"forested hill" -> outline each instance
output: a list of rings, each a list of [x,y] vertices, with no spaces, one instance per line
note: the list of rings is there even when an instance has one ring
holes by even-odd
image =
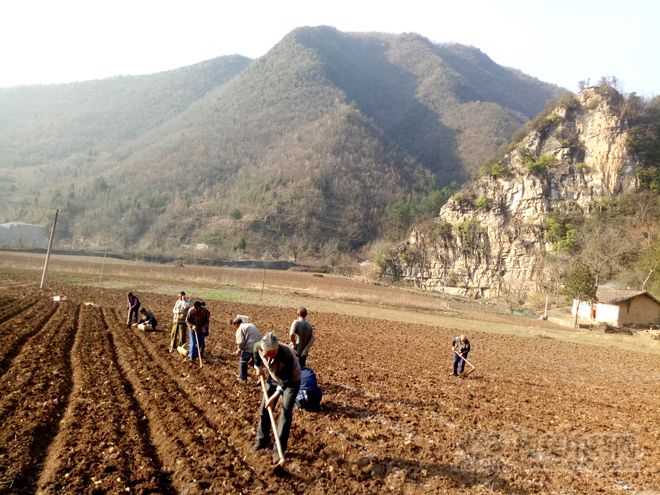
[[[0,124],[14,136],[0,145],[0,184],[16,198],[64,208],[61,236],[83,245],[172,252],[185,245],[204,241],[219,256],[285,256],[357,249],[382,234],[384,210],[402,198],[423,198],[453,181],[462,182],[524,123],[540,111],[548,99],[559,96],[563,90],[498,65],[476,48],[452,44],[439,46],[418,35],[353,34],[326,27],[296,29],[262,57],[249,63],[243,58],[222,58],[175,72],[139,78],[149,89],[136,105],[126,103],[120,111],[106,93],[101,104],[81,109],[63,104],[58,92],[75,94],[99,85],[122,82],[123,78],[52,87],[53,94],[41,104],[52,112],[48,119],[39,120],[37,102],[11,95],[49,88],[18,88],[0,91],[0,116],[9,108],[14,118]],[[181,77],[181,86],[162,80],[167,75],[183,74],[209,68],[206,77],[192,77],[189,88]],[[15,170],[17,165],[34,169],[31,182]],[[40,131],[45,131],[50,143],[41,142]],[[12,218],[30,213],[13,210]]]
[[[225,56],[180,69],[142,76],[123,76],[106,79],[55,85],[24,86],[0,89],[0,167],[19,167],[31,165],[48,165],[56,161],[73,157],[81,153],[92,155],[122,148],[136,138],[182,112],[192,103],[241,72],[251,61],[244,56]]]

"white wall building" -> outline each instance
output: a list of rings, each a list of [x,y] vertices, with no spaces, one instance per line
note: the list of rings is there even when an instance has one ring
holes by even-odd
[[[599,287],[597,291],[597,301],[593,304],[582,300],[577,307],[577,299],[573,300],[572,313],[573,317],[578,311],[578,318],[595,322],[608,324],[614,326],[660,324],[660,301],[645,291],[628,290]]]

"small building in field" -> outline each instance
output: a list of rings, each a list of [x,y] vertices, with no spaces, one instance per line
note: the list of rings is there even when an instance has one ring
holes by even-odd
[[[660,301],[645,291],[617,289],[604,287],[597,287],[597,302],[593,303],[581,301],[578,308],[577,299],[573,301],[572,313],[573,317],[577,312],[579,318],[599,323],[603,323],[615,326],[660,324]]]

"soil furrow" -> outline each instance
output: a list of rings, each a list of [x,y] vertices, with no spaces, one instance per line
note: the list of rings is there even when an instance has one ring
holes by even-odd
[[[190,363],[176,353],[169,354],[167,350],[166,333],[147,333],[137,332],[135,336],[149,353],[149,358],[157,362],[182,389],[187,391],[189,398],[202,409],[213,424],[226,434],[227,441],[236,451],[238,455],[246,456],[262,475],[268,476],[270,457],[270,452],[248,453],[255,438],[258,406],[261,398],[261,390],[257,382],[251,376],[247,385],[236,382],[236,356],[226,358],[221,348],[233,348],[233,331],[222,333],[222,323],[215,322],[208,348],[221,354],[206,360],[203,368],[199,369],[197,363]],[[313,451],[300,445],[299,438],[304,437],[313,441],[317,435],[314,414],[307,416],[301,411],[295,411],[292,430],[291,449],[287,454],[287,476],[270,478],[268,482],[270,488],[287,493],[309,493],[311,487],[318,486],[325,474],[316,467],[339,458],[344,459],[352,449],[344,447],[341,455],[332,450],[322,450],[325,442],[312,442]],[[349,482],[343,487],[344,481],[335,478],[333,487],[356,493],[355,484]],[[341,421],[344,410],[348,411],[348,407],[342,407],[336,421]],[[365,491],[377,489],[373,486]]]
[[[254,441],[258,407],[261,397],[261,390],[257,382],[251,379],[249,386],[236,382],[236,363],[216,354],[210,359],[206,359],[204,367],[200,369],[197,362],[191,363],[184,357],[175,352],[171,354],[167,352],[166,332],[158,333],[135,332],[135,336],[147,353],[149,359],[155,362],[187,394],[187,398],[200,409],[214,426],[224,434],[221,440],[240,458],[248,456],[250,464],[257,467],[261,473],[270,471],[270,452],[250,454],[250,448]],[[295,469],[295,475],[290,472],[287,476],[274,478],[268,483],[288,493],[303,493],[307,490],[310,478],[303,470]],[[211,340],[206,348],[219,353],[220,334],[217,329],[213,334],[215,341]]]
[[[25,311],[18,312],[10,319],[0,325],[0,377],[9,369],[11,362],[21,351],[22,347],[28,339],[40,331],[53,316],[59,307],[51,301],[47,299],[40,298],[35,300]]]
[[[70,303],[58,305],[56,314],[51,318],[43,329],[37,328],[38,333],[26,342],[0,382],[0,479],[0,493],[34,493],[37,476],[52,440],[58,432],[60,420],[66,408],[72,387],[70,354],[78,323],[78,306]]]
[[[40,300],[32,297],[26,297],[24,298],[4,300],[0,301],[0,308],[2,308],[0,315],[0,325],[18,314],[29,309]]]
[[[87,305],[83,307],[71,356],[73,375],[73,392],[58,435],[52,445],[38,484],[38,493],[78,493],[93,490],[98,492],[165,493],[175,493],[168,485],[166,476],[160,476],[161,466],[154,448],[149,442],[148,427],[143,420],[144,415],[132,396],[132,390],[125,380],[119,368],[110,336],[99,308]],[[107,428],[99,429],[98,424],[105,424]]]
[[[146,349],[136,339],[135,330],[126,329],[116,313],[110,312],[107,316],[120,365],[135,391],[136,399],[144,411],[151,427],[152,440],[162,458],[165,468],[172,471],[172,483],[180,493],[235,493],[258,492],[262,487],[254,472],[223,440],[223,433],[215,428],[207,418],[203,410],[198,407],[187,397],[187,393],[154,362]]]
[[[610,344],[592,345],[596,338],[590,331],[587,342],[565,341],[557,329],[554,339],[543,338],[533,321],[528,334],[490,331],[487,321],[505,322],[479,314],[468,334],[474,346],[469,358],[478,370],[463,380],[450,375],[452,358],[449,344],[467,325],[434,326],[411,312],[409,323],[323,312],[297,295],[281,307],[207,299],[213,319],[203,369],[176,353],[168,354],[169,330],[145,333],[126,329],[124,308],[127,290],[135,291],[166,328],[177,290],[186,289],[193,301],[201,287],[182,277],[168,279],[173,269],[168,266],[162,280],[175,285],[169,296],[146,291],[151,268],[130,263],[118,289],[61,285],[56,290],[69,298],[64,304],[92,302],[104,309],[81,312],[79,327],[99,329],[90,335],[76,334],[75,351],[61,356],[58,350],[67,347],[52,330],[75,317],[61,309],[20,347],[0,385],[0,493],[8,493],[116,493],[149,492],[152,480],[146,473],[157,471],[158,493],[304,493],[309,495],[387,493],[423,494],[448,493],[652,493],[660,485],[657,425],[659,421],[658,373],[660,358],[645,347],[656,343],[638,334]],[[250,315],[262,333],[272,329],[285,340],[297,304],[309,305],[317,339],[307,362],[314,368],[324,395],[320,412],[295,411],[285,467],[288,478],[273,476],[269,450],[252,454],[261,389],[251,375],[246,385],[236,381],[235,331],[227,321],[236,314]],[[28,354],[48,372],[66,360],[76,382],[62,403],[64,417],[45,416],[35,398],[63,374],[42,378],[26,358]],[[20,466],[37,451],[35,475],[43,482],[31,485],[7,475],[7,466]],[[0,304],[44,299],[34,283],[30,288],[5,291]],[[47,460],[32,445],[42,422],[59,431],[49,444]],[[27,280],[28,273],[3,271],[0,280]],[[26,310],[0,325],[6,330],[21,319]],[[150,471],[138,471],[133,459],[143,459]],[[124,477],[130,465],[136,472],[126,476],[127,490],[115,479]],[[119,419],[106,409],[106,403],[116,403]],[[117,442],[118,457],[112,459],[110,442]],[[93,384],[79,390],[81,377]],[[39,343],[50,344],[44,355]],[[44,311],[56,306],[50,300]]]

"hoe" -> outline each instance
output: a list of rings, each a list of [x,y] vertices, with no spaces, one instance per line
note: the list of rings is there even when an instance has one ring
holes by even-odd
[[[477,368],[460,354],[458,352],[454,351],[455,354],[457,355],[466,363],[471,367],[471,369],[464,373],[463,376],[466,377],[476,369]]]
[[[276,446],[279,458],[279,461],[275,467],[275,471],[281,471],[285,460],[280,441],[277,431],[277,427],[274,416],[272,408],[268,407],[268,411],[271,423],[271,426],[275,439]],[[260,376],[260,381],[264,398],[267,404],[268,399],[269,399],[265,383],[263,376]]]
[[[178,328],[175,326],[173,326],[171,333],[171,339],[169,348],[169,352],[172,353],[174,346],[175,339]]]
[[[198,358],[199,356],[199,367],[201,368],[203,367],[203,363],[201,353],[201,349],[199,343],[198,335],[197,333],[197,329],[193,326],[192,328],[195,338],[197,350]]]

